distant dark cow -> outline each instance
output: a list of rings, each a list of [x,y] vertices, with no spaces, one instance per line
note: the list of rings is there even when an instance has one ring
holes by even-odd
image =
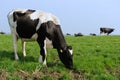
[[[5,32],[0,32],[0,34],[5,34]]]
[[[96,34],[94,33],[90,33],[91,36],[96,36]]]
[[[70,35],[68,36],[72,35],[68,33],[65,35]]]
[[[49,13],[47,13],[40,11],[33,10],[27,9],[16,9],[12,11],[8,14],[8,20],[10,27],[13,38],[14,51],[15,55],[15,59],[18,60],[19,58],[17,52],[17,40],[20,38],[22,40],[22,44],[23,52],[24,56],[26,56],[25,49],[25,43],[26,41],[30,41],[34,40],[37,41],[40,47],[40,51],[39,62],[43,62],[43,65],[46,65],[47,50],[46,50],[48,47],[48,43],[51,43],[50,47],[56,48],[59,55],[59,57],[62,62],[66,67],[67,68],[72,69],[73,67],[72,51],[72,47],[67,45],[66,41],[65,40],[62,32],[61,29],[59,21],[57,17]]]
[[[73,35],[76,37],[80,36],[84,36],[83,35],[82,33],[78,33]]]
[[[104,33],[105,34],[106,33],[108,35],[115,30],[112,28],[100,28],[100,34]]]

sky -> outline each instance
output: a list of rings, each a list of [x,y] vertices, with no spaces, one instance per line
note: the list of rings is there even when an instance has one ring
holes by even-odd
[[[11,33],[7,18],[7,14],[12,10],[17,8],[30,9],[39,10],[54,14],[55,15],[59,18],[61,25],[62,30],[64,34],[68,33],[72,34],[80,32],[85,35],[89,35],[90,33],[94,33],[99,35],[100,31],[100,27],[106,27],[113,28],[115,29],[113,33],[110,34],[116,35],[120,35],[120,0],[1,0],[0,3],[0,31],[7,33]]]

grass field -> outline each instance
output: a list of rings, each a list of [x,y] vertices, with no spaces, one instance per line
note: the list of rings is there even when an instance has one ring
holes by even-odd
[[[38,63],[39,49],[39,47],[37,43],[35,42],[28,42],[26,46],[27,57],[23,57],[22,53],[21,42],[19,39],[18,43],[18,49],[17,51],[19,55],[20,59],[19,61],[15,61],[14,58],[13,48],[12,43],[12,39],[11,35],[0,35],[0,80],[120,80],[120,36],[87,36],[79,37],[69,36],[65,36],[67,43],[73,46],[74,54],[73,58],[74,62],[74,67],[77,69],[73,70],[70,70],[66,69],[59,59],[58,56],[57,51],[54,49],[50,49],[48,52],[47,57],[47,61],[48,67],[43,67],[41,63]]]

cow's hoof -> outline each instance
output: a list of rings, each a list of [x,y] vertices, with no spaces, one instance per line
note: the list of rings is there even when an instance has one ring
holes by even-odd
[[[15,57],[15,60],[18,61],[19,59],[19,57]]]

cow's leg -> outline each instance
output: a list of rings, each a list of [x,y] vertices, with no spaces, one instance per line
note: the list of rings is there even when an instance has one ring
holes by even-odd
[[[14,50],[15,60],[19,60],[19,58],[17,52],[17,46],[18,36],[17,38],[16,34],[12,33],[13,39],[13,44]]]
[[[25,47],[26,43],[24,40],[20,40],[22,41],[22,50],[24,58],[26,55],[26,51]]]
[[[111,32],[107,32],[107,35],[111,34],[109,33]]]
[[[100,36],[102,33],[102,31],[100,31]]]
[[[42,40],[38,40],[38,42],[40,46],[40,55],[38,60],[39,62],[43,62],[43,65],[47,66],[46,65],[46,58],[47,54],[46,47],[46,39],[45,38]]]

